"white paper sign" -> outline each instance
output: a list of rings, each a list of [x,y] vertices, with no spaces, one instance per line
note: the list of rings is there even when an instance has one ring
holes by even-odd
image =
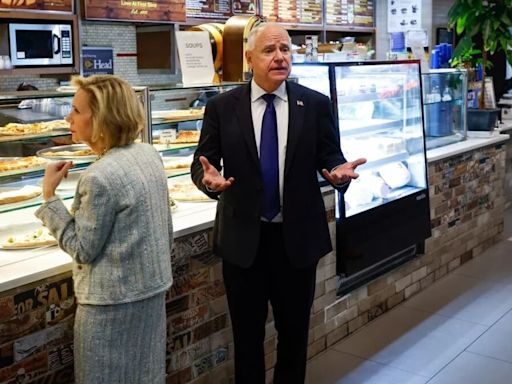
[[[160,135],[159,137],[160,143],[165,144],[173,143],[176,139],[177,135],[177,129],[165,129],[160,131]]]
[[[180,31],[176,33],[178,53],[182,72],[182,81],[184,85],[199,84],[212,84],[214,77],[214,68],[210,42],[208,32],[204,31]]]
[[[388,22],[388,32],[396,32],[421,29],[421,22],[422,0],[388,0],[387,18]]]

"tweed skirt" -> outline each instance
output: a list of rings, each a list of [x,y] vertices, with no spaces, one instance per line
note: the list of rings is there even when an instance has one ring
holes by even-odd
[[[165,291],[147,299],[118,305],[78,305],[75,320],[74,331],[75,384],[154,384],[165,383],[166,330]]]

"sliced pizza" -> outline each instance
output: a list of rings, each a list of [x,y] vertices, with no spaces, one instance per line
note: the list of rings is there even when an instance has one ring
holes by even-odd
[[[197,202],[210,201],[208,202],[216,201],[211,199],[201,191],[193,184],[188,182],[182,183],[176,183],[172,184],[169,188],[169,192],[173,199],[178,201],[193,202]]]
[[[27,156],[29,157],[17,158],[11,158],[13,159],[8,158],[0,159],[0,172],[8,172],[12,171],[29,169],[43,166],[47,161],[36,156]]]
[[[32,232],[27,234],[8,237],[2,245],[2,249],[27,249],[43,247],[55,245],[57,244],[57,240],[51,235],[47,228],[42,227]]]
[[[39,196],[42,192],[42,188],[37,186],[30,186],[28,185],[18,189],[5,191],[0,193],[0,205],[14,203],[28,200]]]

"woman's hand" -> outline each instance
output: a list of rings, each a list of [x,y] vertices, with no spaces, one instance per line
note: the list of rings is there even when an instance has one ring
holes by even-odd
[[[43,199],[46,201],[55,195],[55,191],[58,185],[61,183],[62,179],[67,177],[68,171],[73,165],[73,162],[69,161],[60,161],[49,163],[46,167],[45,172],[43,180]]]

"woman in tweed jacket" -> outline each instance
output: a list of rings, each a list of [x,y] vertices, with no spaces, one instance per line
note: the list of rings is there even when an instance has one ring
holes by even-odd
[[[56,162],[47,166],[43,183],[43,195],[45,202],[36,213],[59,242],[59,246],[73,258],[73,273],[75,294],[78,303],[74,332],[75,379],[78,384],[165,383],[166,318],[165,313],[165,292],[172,283],[170,257],[172,241],[172,224],[168,200],[167,181],[160,156],[151,145],[134,143],[144,123],[142,108],[130,86],[124,81],[114,76],[103,75],[86,78],[76,78],[72,81],[79,88],[74,97],[72,110],[68,117],[73,141],[87,143],[99,157],[80,177],[70,213],[54,192],[72,165],[71,162]]]

